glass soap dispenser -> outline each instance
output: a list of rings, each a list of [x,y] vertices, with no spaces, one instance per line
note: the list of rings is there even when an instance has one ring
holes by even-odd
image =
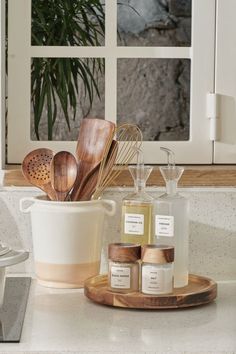
[[[146,193],[145,189],[146,187],[146,182],[149,177],[152,170],[152,166],[145,166],[143,160],[143,155],[142,151],[138,148],[137,155],[137,165],[129,166],[129,171],[134,181],[135,191],[124,198],[122,202],[122,214],[121,237],[121,241],[125,243],[132,243],[144,245],[145,244],[151,243],[152,235],[152,223],[153,203],[154,199]]]
[[[183,173],[184,168],[175,165],[175,157],[173,152],[166,148],[161,147],[161,149],[167,153],[168,166],[159,167],[166,184],[166,193],[165,193],[155,200],[154,207],[154,242],[157,244],[165,244],[174,246],[175,250],[174,273],[174,288],[178,288],[186,286],[188,283],[188,255],[189,233],[189,203],[187,199],[178,193],[177,188],[177,184]]]

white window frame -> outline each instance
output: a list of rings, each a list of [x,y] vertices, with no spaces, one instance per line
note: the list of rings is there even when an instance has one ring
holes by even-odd
[[[31,9],[30,0],[9,0],[9,10],[12,14],[14,20],[8,35],[9,41],[8,53],[9,83],[8,90],[9,100],[14,100],[17,105],[9,105],[8,118],[8,163],[20,163],[27,152],[33,149],[46,146],[56,151],[63,149],[74,152],[76,142],[46,141],[30,141],[30,63],[31,57],[105,57],[106,61],[105,70],[105,119],[116,121],[117,109],[116,88],[117,80],[116,75],[118,58],[178,58],[191,59],[191,86],[192,84],[190,103],[190,141],[155,142],[144,142],[145,163],[165,163],[165,156],[159,152],[159,147],[163,144],[175,151],[177,163],[194,164],[212,164],[213,144],[209,138],[210,124],[206,117],[206,92],[213,92],[214,88],[215,10],[215,0],[192,0],[192,47],[116,47],[117,35],[117,17],[116,0],[106,0],[106,34],[104,47],[41,47],[31,46],[30,25],[30,17]],[[18,30],[21,25],[22,31]]]
[[[5,167],[5,1],[1,1],[0,4],[0,41],[1,41],[0,46],[0,170],[4,169]]]

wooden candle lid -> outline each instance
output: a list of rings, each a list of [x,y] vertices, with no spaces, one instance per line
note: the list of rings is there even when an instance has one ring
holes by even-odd
[[[141,246],[137,244],[127,243],[112,243],[114,244],[109,244],[108,249],[108,258],[115,262],[134,262],[140,259],[141,255]]]
[[[142,246],[141,258],[142,262],[149,263],[161,264],[170,263],[174,261],[174,247],[172,246],[164,245],[160,245],[148,244],[150,245],[146,245]]]

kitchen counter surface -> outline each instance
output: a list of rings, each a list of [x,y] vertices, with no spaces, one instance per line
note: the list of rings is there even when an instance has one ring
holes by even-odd
[[[138,353],[169,353],[200,353],[229,354],[236,353],[236,282],[222,282],[218,284],[218,296],[215,302],[204,306],[182,310],[149,311],[120,309],[102,306],[93,303],[84,296],[82,290],[57,290],[40,287],[34,279],[32,283],[21,340],[19,344],[6,343],[0,345],[0,352],[33,353],[43,352],[58,353],[69,352],[80,353]]]

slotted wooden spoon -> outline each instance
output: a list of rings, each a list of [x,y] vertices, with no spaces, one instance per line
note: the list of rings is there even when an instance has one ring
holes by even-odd
[[[74,185],[76,179],[77,173],[77,162],[74,156],[70,153],[66,151],[63,151],[56,153],[51,162],[51,180],[52,186],[56,193],[56,200],[61,201],[66,200],[68,196],[70,191]]]
[[[109,121],[101,119],[89,118],[84,118],[81,124],[80,129],[76,151],[76,155],[78,162],[78,172],[76,180],[71,195],[71,200],[78,200],[78,193],[80,185],[85,177],[89,174],[92,169],[99,165],[104,156],[104,152],[105,152],[109,142],[111,145],[115,131],[115,124]]]
[[[40,148],[42,149],[37,149],[32,151],[28,154],[26,156],[23,161],[22,166],[22,171],[25,178],[33,185],[39,188],[45,192],[51,200],[56,200],[56,195],[54,189],[52,188],[50,174],[50,164],[52,160],[53,156],[53,151],[45,148]]]

